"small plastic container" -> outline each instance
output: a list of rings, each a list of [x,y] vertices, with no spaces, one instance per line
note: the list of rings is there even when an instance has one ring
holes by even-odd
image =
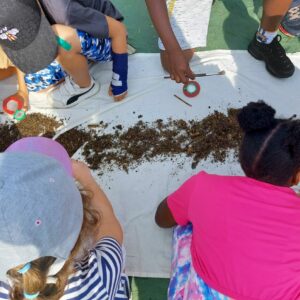
[[[14,115],[17,110],[21,110],[23,108],[23,104],[24,105],[22,100],[16,97],[12,96],[5,99],[4,98],[3,105],[3,111],[6,113],[10,115]]]
[[[199,95],[201,89],[200,84],[196,81],[189,81],[188,83],[183,86],[183,92],[185,96],[191,98],[195,97]]]

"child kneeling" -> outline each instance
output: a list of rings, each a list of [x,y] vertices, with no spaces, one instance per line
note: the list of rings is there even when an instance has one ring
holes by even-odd
[[[162,227],[180,226],[174,229],[172,271],[168,299],[173,300],[245,299],[278,300],[299,298],[300,288],[300,271],[299,267],[300,255],[300,203],[298,195],[290,188],[300,182],[300,120],[275,118],[275,109],[262,102],[250,103],[241,110],[238,116],[239,123],[244,135],[240,150],[240,164],[246,176],[222,176],[201,172],[187,180],[181,187],[160,204],[156,213],[156,223]]]
[[[1,35],[0,42],[4,51],[18,70],[19,94],[27,107],[28,101],[28,92],[39,92],[51,88],[47,94],[47,99],[52,106],[58,108],[67,108],[93,96],[99,92],[100,86],[89,74],[88,65],[88,60],[95,61],[113,61],[113,76],[109,91],[116,101],[124,99],[127,94],[128,55],[127,50],[127,35],[125,27],[121,22],[109,16],[105,16],[109,33],[107,37],[97,38],[84,31],[63,25],[54,24],[51,29],[50,25],[37,3],[33,0],[30,6],[14,1],[10,1],[9,6],[3,6],[0,21],[5,23],[10,18],[10,25],[0,28]],[[22,11],[22,22],[17,18]],[[7,71],[2,70],[3,77],[7,75]],[[25,26],[25,22],[31,26]]]
[[[6,300],[33,299],[53,300],[64,299],[79,299],[83,300],[94,299],[129,299],[130,295],[128,277],[123,273],[124,267],[123,233],[120,224],[115,215],[111,204],[104,193],[94,180],[89,169],[85,164],[75,161],[71,162],[65,149],[55,141],[45,138],[34,137],[20,140],[8,148],[5,152],[0,154],[0,209],[1,213],[0,224],[0,299]],[[75,180],[80,183],[80,190],[76,187]]]

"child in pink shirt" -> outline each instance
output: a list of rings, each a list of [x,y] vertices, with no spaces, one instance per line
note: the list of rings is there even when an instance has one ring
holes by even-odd
[[[183,185],[160,204],[156,213],[156,223],[162,227],[180,226],[174,229],[174,249],[171,278],[168,295],[171,300],[185,299],[192,300],[224,299],[247,300],[293,300],[300,299],[300,199],[290,187],[300,182],[300,120],[275,118],[275,110],[263,102],[252,102],[243,108],[238,115],[238,121],[245,135],[240,150],[240,162],[246,176],[219,176],[201,172],[187,180]]]

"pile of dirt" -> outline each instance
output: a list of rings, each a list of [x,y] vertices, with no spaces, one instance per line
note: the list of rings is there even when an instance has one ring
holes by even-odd
[[[206,159],[211,155],[214,162],[224,162],[228,151],[232,149],[237,153],[241,140],[241,132],[236,119],[237,109],[229,109],[227,115],[216,111],[204,119],[199,121],[193,120],[187,122],[183,120],[175,120],[169,119],[167,123],[162,120],[158,120],[151,124],[140,121],[126,130],[121,130],[123,129],[121,125],[116,126],[114,134],[99,134],[97,131],[91,132],[83,151],[84,157],[92,169],[97,170],[102,169],[106,167],[110,168],[116,166],[126,171],[131,167],[135,166],[143,161],[150,161],[154,159],[162,161],[167,157],[172,157],[176,155],[182,154],[193,158],[192,168],[195,168],[201,159]]]
[[[10,123],[6,122],[5,124],[1,124],[0,129],[0,152],[2,152],[11,144],[17,140],[24,137],[35,136],[42,136],[51,138],[54,136],[56,129],[60,127],[63,123],[53,117],[51,117],[38,113],[33,113],[27,115],[25,119],[17,123]]]
[[[83,146],[85,142],[89,140],[90,134],[82,130],[78,130],[77,128],[74,128],[61,135],[57,140],[60,143],[64,146],[68,153],[71,158],[74,154],[75,154],[77,150]]]
[[[58,140],[67,150],[70,156],[83,146],[83,156],[93,170],[107,170],[117,167],[127,171],[144,161],[161,160],[178,155],[184,155],[193,159],[192,168],[195,168],[200,161],[209,157],[216,162],[224,162],[229,150],[234,150],[237,154],[241,139],[241,132],[236,119],[237,109],[229,109],[227,115],[216,111],[202,120],[193,120],[189,121],[169,119],[165,122],[159,119],[152,123],[145,122],[141,120],[127,130],[120,124],[115,126],[112,133],[105,133],[104,129],[109,125],[102,123],[89,125],[86,130],[75,128],[61,135]],[[30,136],[40,136],[53,137],[56,129],[62,125],[61,121],[39,114],[29,114],[26,119],[16,124],[5,124],[0,127],[0,151],[3,151],[13,142],[23,137]]]

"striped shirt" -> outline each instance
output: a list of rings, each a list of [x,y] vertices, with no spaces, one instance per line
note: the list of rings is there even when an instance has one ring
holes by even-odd
[[[76,272],[70,276],[64,294],[60,299],[63,300],[122,300],[130,298],[130,293],[128,277],[122,272],[124,267],[123,251],[119,244],[113,238],[102,238],[97,244],[89,253],[89,255],[75,266]],[[9,300],[9,285],[0,281],[0,300]]]

